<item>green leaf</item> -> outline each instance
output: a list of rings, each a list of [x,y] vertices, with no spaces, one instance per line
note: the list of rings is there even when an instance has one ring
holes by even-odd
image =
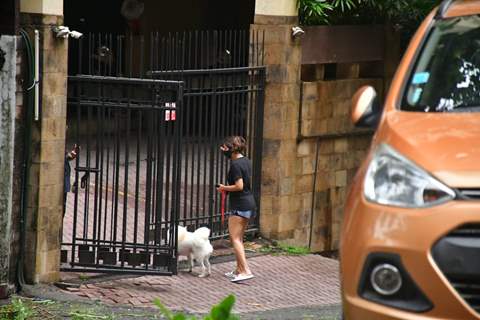
[[[213,307],[211,311],[210,318],[212,320],[228,320],[230,317],[231,311],[235,302],[235,298],[233,295],[229,295],[222,301],[217,305]]]
[[[15,320],[25,320],[29,318],[33,315],[33,311],[29,306],[25,305],[21,299],[17,298],[13,298],[11,304],[12,304],[12,308],[15,313]]]
[[[173,318],[174,316],[171,311],[164,306],[158,298],[155,298],[153,302],[156,307],[159,308],[160,311],[163,316],[165,316],[168,320],[172,320],[175,318]]]
[[[207,320],[239,320],[236,316],[231,315],[232,310],[235,302],[235,298],[233,295],[229,295],[217,305],[213,306],[209,315],[207,315],[202,319]],[[153,302],[156,307],[160,310],[161,314],[169,320],[196,320],[195,316],[187,316],[182,313],[178,313],[174,314],[163,305],[157,297]]]
[[[299,19],[301,24],[308,25],[343,24],[377,24],[388,23],[405,30],[409,34],[413,33],[417,26],[432,9],[442,1],[440,0],[327,0],[297,0]]]

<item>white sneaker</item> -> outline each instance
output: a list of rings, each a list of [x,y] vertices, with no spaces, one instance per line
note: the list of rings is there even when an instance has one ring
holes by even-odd
[[[234,272],[236,271],[232,271],[228,272],[224,274],[226,276],[224,277],[230,278],[234,278],[238,275]]]
[[[254,275],[252,274],[239,274],[234,277],[234,278],[229,281],[234,282],[238,282],[243,281],[254,278]]]

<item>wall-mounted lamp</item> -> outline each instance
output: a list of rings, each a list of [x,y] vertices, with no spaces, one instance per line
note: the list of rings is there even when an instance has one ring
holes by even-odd
[[[57,38],[68,38],[69,36],[73,38],[78,39],[83,36],[83,34],[77,31],[70,30],[69,27],[65,26],[53,26],[51,30],[55,33]]]

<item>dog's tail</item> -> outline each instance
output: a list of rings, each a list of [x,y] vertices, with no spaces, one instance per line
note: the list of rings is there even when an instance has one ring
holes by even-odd
[[[208,240],[210,235],[210,229],[206,227],[201,227],[194,231],[194,233],[196,236],[197,237],[204,240]]]

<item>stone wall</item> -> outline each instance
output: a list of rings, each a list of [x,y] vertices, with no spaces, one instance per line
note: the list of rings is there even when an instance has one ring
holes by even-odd
[[[301,89],[301,105],[297,115],[285,113],[284,117],[297,120],[298,132],[286,131],[287,126],[278,119],[281,115],[273,113],[266,119],[265,128],[264,154],[265,158],[262,175],[261,230],[264,236],[280,240],[293,245],[310,247],[313,252],[329,251],[338,249],[339,233],[343,215],[343,206],[349,186],[359,165],[368,151],[373,131],[355,129],[350,120],[351,98],[357,89],[364,85],[373,85],[380,94],[383,92],[383,79],[343,79],[327,81],[303,82]],[[281,144],[268,135],[272,137],[287,134],[298,138]],[[278,184],[279,174],[282,179]]]
[[[339,245],[339,232],[342,221],[344,204],[349,186],[361,162],[368,151],[373,131],[355,129],[350,119],[351,99],[360,86],[373,85],[382,98],[399,60],[398,39],[385,27],[387,34],[384,39],[384,27],[376,27],[376,35],[383,45],[375,44],[375,50],[365,50],[361,56],[351,47],[338,63],[336,58],[349,44],[340,37],[330,37],[328,27],[321,30],[326,37],[324,42],[315,44],[316,50],[327,50],[328,54],[309,55],[302,52],[305,48],[291,36],[291,27],[296,23],[291,19],[282,19],[256,15],[254,29],[262,27],[265,31],[265,62],[267,69],[267,81],[265,93],[265,104],[260,231],[264,237],[279,240],[293,245],[310,247],[315,252],[337,250]],[[343,35],[351,38],[350,31],[357,28],[342,28]],[[372,43],[370,29],[366,28],[363,36]],[[304,57],[313,57],[308,63],[302,64]]]
[[[303,82],[300,142],[297,149],[297,172],[296,180],[297,192],[301,195],[300,216],[295,229],[294,242],[300,245],[308,245],[314,251],[328,251],[338,249],[339,233],[343,215],[343,206],[349,186],[359,165],[365,156],[370,144],[372,131],[355,129],[350,120],[351,98],[358,88],[365,85],[373,85],[380,94],[383,92],[383,79],[342,79],[327,81]]]
[[[0,288],[0,298],[4,298],[9,291],[10,267],[11,216],[12,214],[12,190],[13,170],[14,124],[16,100],[17,49],[16,48],[17,36],[0,35],[0,40],[0,187]]]
[[[20,226],[22,186],[22,173],[23,171],[22,164],[24,145],[24,103],[25,99],[24,94],[24,89],[28,84],[24,81],[27,68],[26,63],[26,59],[24,56],[25,47],[21,37],[17,37],[17,59],[16,63],[17,67],[16,84],[16,105],[15,110],[14,157],[13,182],[12,207],[12,212],[11,257],[18,257],[20,248]],[[16,270],[18,258],[10,259],[10,270]],[[16,279],[15,272],[10,272],[10,283],[15,283]]]

